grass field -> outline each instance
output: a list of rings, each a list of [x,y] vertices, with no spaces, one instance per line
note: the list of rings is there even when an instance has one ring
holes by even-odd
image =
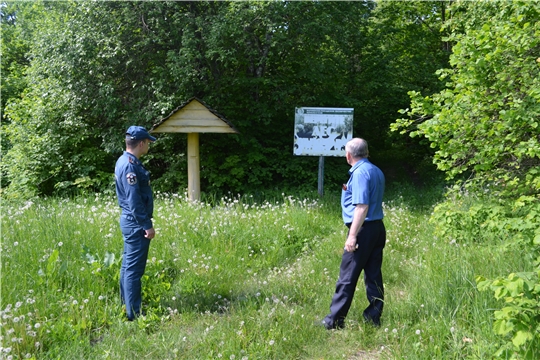
[[[143,300],[147,315],[134,322],[123,321],[117,283],[123,243],[118,225],[119,210],[114,197],[103,196],[69,199],[46,199],[20,204],[2,204],[1,282],[1,358],[70,359],[473,359],[490,359],[501,341],[492,333],[492,312],[499,305],[490,293],[476,290],[475,275],[494,277],[529,267],[518,251],[497,242],[461,242],[435,237],[429,218],[434,205],[440,200],[443,189],[417,189],[403,185],[388,188],[384,208],[388,237],[383,268],[386,289],[385,310],[380,328],[374,328],[360,321],[366,302],[362,281],[359,285],[344,331],[328,331],[313,324],[327,314],[337,278],[346,229],[342,224],[338,196],[328,195],[322,199],[296,198],[285,194],[262,200],[236,195],[197,204],[187,203],[183,195],[156,194],[155,218],[156,238],[152,241],[146,273],[143,279]]]

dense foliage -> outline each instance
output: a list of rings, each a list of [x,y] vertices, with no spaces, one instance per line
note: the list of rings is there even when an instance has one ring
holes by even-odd
[[[496,298],[504,301],[504,306],[495,312],[494,332],[509,340],[495,355],[516,358],[536,358],[540,340],[540,173],[540,3],[524,1],[482,3],[458,2],[452,9],[452,19],[445,24],[451,33],[448,39],[454,44],[450,62],[451,68],[439,70],[440,78],[446,85],[445,89],[430,96],[424,96],[415,90],[411,92],[411,108],[403,111],[408,117],[397,121],[391,128],[427,139],[435,150],[434,163],[452,179],[458,179],[458,185],[449,193],[448,201],[437,206],[432,217],[440,235],[457,241],[498,239],[505,246],[523,249],[524,257],[534,260],[535,267],[513,272],[505,277],[488,280],[480,274],[477,279],[479,289],[493,291]],[[463,201],[471,195],[478,199],[473,202]]]
[[[74,189],[105,190],[110,186],[114,164],[123,147],[122,135],[128,125],[137,124],[149,127],[192,96],[199,97],[234,124],[241,135],[205,134],[201,137],[201,178],[203,190],[244,192],[272,188],[316,189],[318,160],[312,157],[292,156],[294,108],[300,106],[355,107],[354,134],[370,141],[374,161],[384,167],[396,166],[401,172],[405,163],[415,164],[402,148],[413,146],[387,137],[388,125],[395,119],[397,110],[407,105],[407,91],[414,90],[430,93],[439,89],[435,71],[446,64],[448,52],[442,46],[440,28],[443,18],[444,3],[384,3],[377,7],[371,2],[39,2],[9,2],[2,9],[2,33],[15,35],[4,37],[2,65],[6,81],[2,78],[3,110],[4,156],[2,160],[4,187],[10,196],[27,197],[35,195],[70,192]],[[147,158],[156,189],[177,191],[186,188],[186,135],[162,135]],[[338,188],[348,167],[343,158],[327,158],[325,184]],[[18,87],[12,87],[13,79],[19,79]]]
[[[411,136],[425,136],[436,150],[434,160],[437,166],[451,178],[466,173],[469,182],[482,186],[494,186],[508,195],[538,195],[540,190],[540,59],[540,2],[513,2],[459,3],[453,9],[454,17],[446,25],[453,34],[447,39],[455,44],[450,59],[451,68],[439,71],[440,79],[446,83],[446,89],[426,98],[416,91],[410,93],[412,100],[411,109],[406,111],[411,117],[397,121],[393,128],[413,129]]]

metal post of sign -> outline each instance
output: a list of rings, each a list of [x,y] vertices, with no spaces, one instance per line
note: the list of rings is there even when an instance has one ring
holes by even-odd
[[[319,163],[318,182],[318,193],[320,197],[322,197],[324,193],[324,156],[320,156],[319,159]]]

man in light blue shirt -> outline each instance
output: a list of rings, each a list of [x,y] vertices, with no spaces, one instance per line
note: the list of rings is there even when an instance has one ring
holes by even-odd
[[[330,308],[330,313],[322,320],[322,324],[328,329],[343,328],[345,319],[349,311],[360,274],[364,270],[364,278],[369,306],[364,310],[363,315],[365,321],[379,327],[384,303],[384,292],[381,268],[382,267],[383,251],[386,241],[386,232],[383,221],[382,201],[384,192],[385,180],[382,171],[368,160],[369,152],[367,143],[364,139],[354,138],[346,144],[346,159],[351,168],[349,172],[350,178],[343,188],[341,200],[343,221],[349,229],[346,240],[340,268],[340,273]]]

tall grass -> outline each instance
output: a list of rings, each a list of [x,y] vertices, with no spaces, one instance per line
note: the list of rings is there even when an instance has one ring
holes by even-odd
[[[157,194],[154,217],[157,236],[152,242],[146,273],[143,279],[143,299],[146,315],[131,323],[123,320],[117,285],[123,243],[118,226],[119,210],[114,198],[100,195],[90,198],[40,200],[23,204],[4,204],[2,211],[1,336],[2,358],[107,359],[384,359],[442,359],[491,358],[499,340],[492,334],[491,308],[496,305],[490,294],[477,292],[474,280],[475,275],[494,276],[524,267],[519,250],[500,247],[498,243],[461,243],[434,237],[429,216],[442,191],[435,189],[421,190],[403,187],[389,190],[385,202],[385,222],[388,234],[383,270],[386,288],[386,303],[382,326],[377,329],[360,322],[366,302],[364,289],[360,282],[344,331],[328,331],[313,324],[327,314],[338,273],[346,228],[341,224],[339,197],[330,195],[323,199],[301,199],[284,195],[270,201],[256,200],[248,196],[228,196],[205,203],[190,204],[180,195]]]

